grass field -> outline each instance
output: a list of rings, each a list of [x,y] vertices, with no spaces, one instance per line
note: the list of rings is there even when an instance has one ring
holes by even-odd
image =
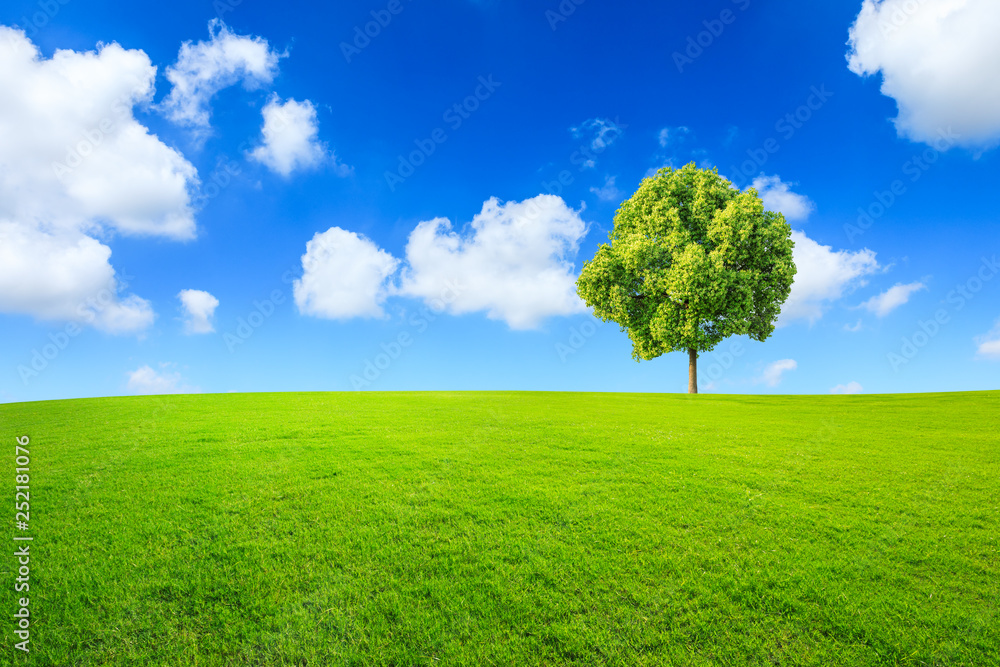
[[[746,397],[598,394],[495,393],[218,395],[103,399],[0,405],[7,522],[13,527],[14,436],[31,436],[31,665],[957,665],[1000,665],[1000,392],[918,396]],[[10,546],[0,555],[1,665],[28,664],[14,648],[15,560]]]

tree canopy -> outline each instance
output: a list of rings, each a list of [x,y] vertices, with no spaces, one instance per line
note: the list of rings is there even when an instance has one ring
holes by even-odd
[[[577,292],[599,319],[618,323],[633,343],[633,358],[647,361],[673,351],[708,352],[728,336],[745,335],[762,342],[772,334],[782,305],[788,297],[796,273],[790,227],[781,213],[767,211],[755,188],[742,192],[713,170],[702,170],[692,163],[680,169],[665,168],[643,181],[634,195],[623,203],[616,214],[609,244],[601,245],[592,261],[586,262],[577,283]]]

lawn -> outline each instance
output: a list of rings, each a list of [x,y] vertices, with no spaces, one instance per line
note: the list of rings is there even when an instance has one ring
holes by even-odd
[[[814,397],[532,393],[382,393],[214,395],[99,399],[0,405],[8,547],[0,555],[1,665],[30,664],[14,644],[14,513],[14,437],[31,436],[31,665],[824,665],[998,665],[1000,655],[1000,392],[960,394]]]

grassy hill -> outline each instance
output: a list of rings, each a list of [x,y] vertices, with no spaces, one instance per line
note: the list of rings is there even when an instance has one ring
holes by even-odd
[[[0,405],[0,435],[6,444],[4,518],[14,526],[14,437],[31,436],[31,665],[1000,665],[1000,392],[939,395],[802,397],[509,393],[384,393],[236,395],[123,398]],[[16,563],[9,546],[0,557],[0,664],[28,664],[13,644]]]

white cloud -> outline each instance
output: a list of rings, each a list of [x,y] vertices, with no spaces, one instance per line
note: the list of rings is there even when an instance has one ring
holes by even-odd
[[[680,126],[676,127],[668,127],[662,128],[658,134],[658,141],[661,147],[666,148],[671,144],[681,142],[691,134],[691,130],[685,126]]]
[[[545,317],[585,312],[585,308],[575,291],[575,272],[572,260],[587,229],[578,212],[568,207],[559,196],[540,195],[522,202],[501,203],[495,198],[489,200],[471,222],[471,234],[463,235],[451,231],[451,222],[442,218],[421,222],[411,234],[406,250],[407,266],[404,270],[399,294],[425,299],[429,303],[442,298],[442,293],[455,286],[445,306],[454,315],[483,311],[492,319],[503,320],[513,329],[535,329]]]
[[[855,381],[853,381],[845,385],[838,385],[830,389],[830,394],[837,394],[846,395],[853,394],[859,394],[863,392],[863,388],[861,384]]]
[[[982,341],[979,345],[978,352],[979,355],[985,358],[992,359],[1000,359],[1000,338]]]
[[[0,312],[27,314],[43,320],[57,320],[91,324],[97,328],[112,333],[129,333],[141,331],[153,323],[154,316],[150,303],[135,296],[119,296],[119,292],[127,287],[116,275],[108,260],[111,253],[110,248],[81,233],[69,231],[47,233],[29,225],[0,220]]]
[[[302,261],[304,275],[294,283],[294,296],[297,307],[302,314],[328,319],[348,319],[356,317],[384,317],[382,306],[388,294],[388,280],[396,271],[399,261],[367,238],[337,227],[333,227],[325,232],[317,233],[307,245]]]
[[[786,219],[793,222],[806,220],[815,209],[815,205],[808,197],[792,192],[789,184],[782,181],[778,175],[768,176],[761,174],[752,182],[752,187],[756,189],[764,203],[765,209],[782,213]]]
[[[559,196],[543,195],[522,202],[501,203],[495,198],[488,200],[470,224],[471,233],[463,235],[451,230],[451,222],[443,218],[422,222],[411,232],[406,249],[406,261],[397,287],[390,282],[401,262],[368,239],[336,227],[314,237],[303,257],[304,277],[294,285],[295,299],[301,313],[332,319],[384,316],[383,305],[389,295],[420,298],[437,310],[457,315],[484,311],[490,319],[504,320],[512,329],[535,329],[545,317],[585,312],[585,306],[576,294],[573,258],[586,231],[585,222]]]
[[[206,291],[187,289],[180,292],[178,297],[183,307],[185,317],[184,322],[186,334],[207,334],[215,331],[212,321],[215,311],[219,304],[218,299]]]
[[[834,251],[832,247],[821,245],[799,230],[792,230],[792,238],[795,243],[793,256],[797,271],[789,297],[783,306],[778,326],[784,326],[796,320],[803,319],[813,323],[821,318],[829,304],[841,298],[845,293],[865,284],[864,277],[880,270],[875,253],[867,249],[853,252],[844,250]],[[791,191],[790,184],[783,182],[780,177],[761,174],[751,184],[759,193],[766,209],[781,212],[789,221],[805,221],[815,209],[815,204],[807,197]],[[860,331],[860,321],[855,328],[845,327],[848,331]]]
[[[247,90],[271,83],[278,70],[278,62],[281,55],[271,49],[264,38],[234,35],[220,19],[213,19],[209,24],[210,40],[196,43],[186,42],[181,46],[176,63],[167,68],[166,75],[173,87],[161,105],[172,122],[202,130],[210,126],[210,114],[209,102],[218,91],[241,82]]]
[[[616,176],[606,176],[604,185],[600,187],[591,187],[590,191],[597,196],[600,200],[609,202],[620,201],[624,194],[616,187]]]
[[[875,296],[860,305],[880,318],[886,316],[894,310],[908,302],[912,294],[918,291],[927,289],[926,285],[919,282],[908,284],[897,284],[881,294]]]
[[[127,373],[128,380],[127,389],[134,394],[145,395],[188,393],[196,393],[199,389],[184,385],[180,373],[166,371],[172,364],[161,364],[162,372],[158,372],[148,365],[143,366],[135,370]]]
[[[798,366],[797,361],[790,359],[786,359],[771,363],[766,367],[761,375],[757,379],[757,383],[763,383],[770,387],[777,387],[781,382],[785,373],[796,370]]]
[[[152,235],[178,239],[193,239],[196,228],[189,194],[197,184],[197,171],[180,153],[164,144],[133,117],[133,107],[152,101],[156,71],[143,51],[123,49],[119,44],[102,45],[96,53],[59,50],[46,60],[22,31],[0,26],[0,88],[5,91],[0,103],[0,255],[0,311],[37,317],[83,322],[114,333],[140,331],[154,320],[147,301],[118,293],[126,287],[109,264],[111,249],[93,237],[105,238],[116,231],[128,235]]]
[[[44,59],[24,33],[0,26],[0,41],[11,41],[12,48],[0,49],[0,87],[6,92],[0,103],[0,143],[4,168],[0,172],[0,218],[58,229],[91,230],[100,223],[125,234],[165,236],[180,239],[194,238],[195,227],[189,193],[197,182],[196,168],[135,120],[131,108],[152,100],[156,70],[144,52],[124,49],[117,44],[103,45],[98,52],[57,51],[51,59]]]
[[[993,360],[1000,360],[1000,320],[989,334],[975,339],[978,346],[977,354],[981,358]]]
[[[899,110],[895,123],[900,135],[925,143],[933,143],[942,131],[953,130],[959,137],[958,144],[979,149],[995,146],[1000,140],[1000,78],[995,74],[1000,58],[1000,4],[994,0],[865,0],[850,33],[849,67],[855,74],[866,76],[882,72],[882,93],[896,100]]]
[[[595,154],[599,155],[613,144],[624,132],[626,126],[618,124],[617,120],[595,118],[584,121],[580,126],[569,129],[575,138],[586,138],[589,142],[589,148],[593,153],[585,152],[587,159],[581,162],[581,168],[592,168],[596,166]]]
[[[712,164],[708,159],[708,151],[693,145],[695,135],[689,127],[683,126],[663,127],[657,135],[657,139],[663,151],[653,156],[656,166],[650,167],[644,175],[644,179],[655,177],[659,170],[665,168],[675,169],[682,165],[694,162],[701,168],[712,168]]]
[[[305,170],[317,167],[329,159],[336,165],[337,173],[342,176],[348,175],[352,170],[345,165],[336,163],[336,158],[329,154],[326,147],[318,139],[318,124],[316,109],[308,99],[300,103],[291,98],[283,104],[275,94],[263,109],[262,143],[250,154],[252,158],[262,163],[278,174],[287,177],[297,170]]]
[[[841,298],[846,292],[865,284],[864,277],[877,272],[880,268],[873,251],[866,249],[858,251],[834,251],[831,246],[824,246],[809,238],[801,231],[793,230],[792,238],[795,243],[794,256],[797,271],[790,295],[782,309],[779,325],[786,325],[795,320],[804,319],[812,323],[821,318],[829,304]]]

